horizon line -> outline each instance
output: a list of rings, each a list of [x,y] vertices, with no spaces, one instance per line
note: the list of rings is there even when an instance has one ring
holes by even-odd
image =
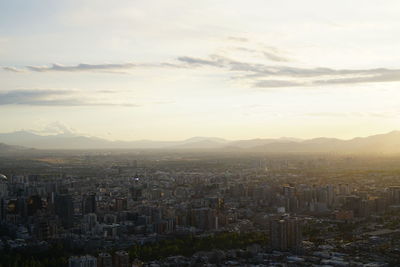
[[[324,136],[319,136],[308,138],[303,138],[292,136],[268,137],[259,137],[236,139],[228,139],[223,137],[215,136],[206,136],[198,135],[185,138],[181,139],[171,140],[147,139],[134,139],[128,140],[114,139],[110,139],[97,136],[93,135],[89,135],[82,133],[65,132],[63,133],[43,133],[41,134],[31,130],[26,130],[23,129],[10,132],[0,132],[0,134],[12,134],[20,132],[23,132],[43,137],[52,137],[64,135],[69,135],[74,137],[78,137],[95,138],[110,142],[136,142],[140,141],[161,142],[178,142],[185,141],[196,138],[213,139],[220,139],[227,142],[241,141],[254,140],[260,140],[271,139],[275,140],[284,139],[296,139],[300,142],[316,139],[322,138],[331,139],[335,139],[343,141],[347,141],[352,140],[359,138],[365,138],[378,135],[382,135],[399,132],[399,130],[393,130],[386,132],[384,132],[361,136],[354,136],[350,138],[343,138]],[[296,142],[293,140],[286,140],[292,142]]]

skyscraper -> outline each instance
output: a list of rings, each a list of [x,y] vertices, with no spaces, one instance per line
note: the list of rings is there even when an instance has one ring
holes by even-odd
[[[111,267],[113,266],[112,261],[112,256],[108,253],[101,253],[98,255],[97,262],[98,263],[97,267]]]
[[[82,214],[95,213],[96,213],[97,208],[96,199],[96,195],[94,194],[87,194],[89,195],[84,195],[82,199]]]
[[[73,201],[71,196],[69,195],[56,195],[55,200],[55,211],[56,215],[58,215],[64,228],[67,229],[72,227],[73,225]]]
[[[285,251],[300,252],[301,250],[302,237],[301,228],[301,220],[296,217],[288,217],[284,218],[274,218],[270,220],[269,230],[270,238],[270,245],[273,250]]]
[[[114,266],[117,267],[129,267],[129,254],[125,251],[116,251],[114,257]]]

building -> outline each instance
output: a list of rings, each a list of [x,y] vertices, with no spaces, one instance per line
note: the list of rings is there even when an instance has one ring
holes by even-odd
[[[8,184],[8,179],[5,175],[1,174],[0,175],[0,198],[7,197],[8,193],[8,187],[7,182]]]
[[[73,225],[73,217],[74,213],[73,204],[73,200],[71,196],[69,195],[56,195],[55,200],[55,211],[56,215],[58,215],[64,228],[67,229],[71,228]]]
[[[112,256],[108,253],[101,253],[98,255],[97,262],[97,267],[111,267],[113,266],[112,261]]]
[[[91,194],[83,196],[82,201],[82,214],[95,213],[96,213],[97,208],[96,199],[96,195],[94,194]]]
[[[190,221],[191,219],[191,225],[194,226],[199,229],[204,230],[211,230],[218,229],[218,215],[216,210],[209,208],[196,208],[198,209],[193,209],[192,208],[190,216],[191,215]]]
[[[116,251],[114,257],[114,267],[129,267],[130,263],[129,258],[129,254],[125,251]]]
[[[390,186],[388,189],[388,194],[389,204],[393,205],[394,204],[400,204],[400,186]]]
[[[354,212],[351,210],[339,210],[334,212],[335,218],[336,220],[340,220],[347,221],[352,220],[354,217]]]
[[[88,255],[84,256],[73,256],[69,258],[68,265],[70,267],[97,267],[97,260],[95,257]]]
[[[269,223],[270,245],[271,249],[275,250],[284,251],[300,252],[302,247],[302,223],[300,219],[296,217],[286,217],[284,218],[275,218],[271,219]]]
[[[116,198],[115,200],[115,204],[114,209],[117,211],[123,211],[127,210],[127,198]]]

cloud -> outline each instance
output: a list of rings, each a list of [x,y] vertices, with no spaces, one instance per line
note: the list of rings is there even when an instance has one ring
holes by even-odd
[[[298,87],[343,84],[373,83],[378,82],[395,82],[400,81],[400,69],[375,68],[369,69],[335,69],[323,67],[306,68],[276,65],[270,65],[240,61],[217,55],[212,55],[206,58],[181,57],[177,60],[184,61],[186,65],[194,67],[208,66],[215,67],[235,72],[231,75],[233,79],[247,80],[251,86],[259,88],[294,87]]]
[[[46,125],[42,131],[47,133],[66,134],[74,134],[75,132],[76,131],[65,124],[61,122],[57,121],[54,122],[52,122]]]
[[[19,72],[17,73],[21,72],[24,72],[24,70],[14,67],[9,67],[5,66],[7,67],[2,67],[3,70],[11,72]]]
[[[385,111],[365,112],[358,112],[354,111],[350,112],[316,112],[308,113],[304,114],[307,116],[316,117],[364,117],[369,118],[373,117],[380,118],[395,118],[399,116],[400,111],[397,111],[393,110],[391,111]]]
[[[28,71],[33,72],[92,72],[125,73],[129,70],[135,68],[185,68],[185,66],[178,64],[167,62],[162,62],[160,63],[125,63],[103,64],[92,64],[82,63],[75,65],[69,65],[55,64],[40,66],[26,66],[23,68],[19,68],[8,66],[2,67],[4,71],[19,72],[24,72]]]
[[[270,87],[274,88],[283,87],[289,87],[300,86],[303,84],[296,82],[292,81],[280,80],[261,80],[254,83],[253,86],[259,88],[263,88]]]
[[[81,135],[85,135],[82,133],[80,133],[75,129],[60,121],[55,121],[49,122],[43,119],[39,119],[39,120],[34,121],[34,128],[28,129],[23,129],[21,130],[26,131],[41,135],[61,135],[59,134],[72,136]]]
[[[263,53],[265,57],[269,59],[270,60],[278,62],[287,62],[290,60],[287,58],[274,53],[265,51]]]
[[[213,59],[203,59],[185,56],[181,57],[178,57],[178,61],[185,63],[189,65],[200,66],[206,66],[223,67],[223,62]]]
[[[52,101],[47,98],[57,96],[64,96],[70,93],[64,90],[57,90],[59,91],[51,90],[15,90],[13,91],[4,92],[0,93],[0,105],[9,105],[14,104],[23,105],[28,104],[32,105],[45,101]]]
[[[229,40],[239,42],[248,42],[249,40],[247,38],[241,37],[230,36],[226,38]]]
[[[263,46],[262,49],[255,49],[242,46],[230,48],[236,51],[244,51],[255,55],[252,60],[239,60],[219,54],[212,54],[205,57],[181,56],[170,62],[136,63],[90,64],[82,63],[75,65],[68,65],[54,64],[47,66],[27,66],[23,68],[18,68],[10,66],[1,67],[6,71],[19,72],[29,71],[34,72],[99,72],[120,73],[132,69],[160,68],[173,69],[189,69],[206,67],[207,68],[216,68],[228,73],[233,80],[241,80],[241,84],[246,84],[250,87],[261,88],[304,87],[321,86],[345,84],[355,84],[385,82],[396,82],[400,81],[400,69],[377,68],[363,69],[337,69],[326,67],[318,67],[310,68],[294,66],[290,64],[291,60],[284,55],[276,47]],[[53,100],[44,99],[29,102],[32,104],[36,103],[42,105],[77,105],[90,104],[74,99]],[[260,56],[268,59],[269,64],[260,60]]]
[[[31,89],[29,90],[16,90],[5,92],[0,92],[0,105],[19,105],[42,106],[116,106],[137,107],[138,105],[131,103],[121,103],[101,102],[89,101],[84,99],[80,96],[77,96],[74,91],[68,90],[58,90],[36,89]]]
[[[27,66],[26,68],[31,71],[38,72],[61,71],[67,72],[84,71],[117,71],[129,69],[136,67],[137,65],[132,63],[110,64],[88,64],[80,63],[82,64],[68,66],[59,64],[53,64],[50,66]]]
[[[400,70],[399,70],[378,69],[374,71],[376,72],[371,72],[370,75],[364,76],[354,77],[342,78],[338,78],[322,80],[318,80],[313,83],[317,85],[332,84],[343,84],[360,83],[364,83],[387,82],[393,82],[400,81]]]
[[[284,56],[277,48],[273,47],[266,47],[262,49],[252,49],[245,47],[235,47],[235,51],[236,50],[242,51],[254,54],[262,55],[266,58],[271,61],[278,62],[288,62],[291,60],[290,59]]]

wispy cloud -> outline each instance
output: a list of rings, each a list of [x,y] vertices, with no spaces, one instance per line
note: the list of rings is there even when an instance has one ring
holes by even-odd
[[[354,84],[386,82],[400,82],[400,69],[377,68],[363,69],[338,69],[326,67],[320,67],[310,68],[294,66],[289,58],[276,48],[264,46],[260,49],[249,48],[242,45],[231,48],[237,51],[239,50],[254,54],[258,60],[239,60],[219,54],[213,54],[204,57],[182,56],[168,62],[139,63],[141,62],[93,64],[82,63],[75,65],[68,65],[54,64],[46,66],[27,66],[22,68],[18,68],[11,66],[2,66],[3,70],[14,72],[88,72],[127,73],[132,69],[162,68],[173,69],[215,68],[228,73],[233,80],[241,80],[241,84],[245,83],[250,87],[261,88],[305,87],[347,84]],[[260,60],[260,55],[269,60]],[[52,101],[54,105],[57,103]]]
[[[227,36],[227,39],[232,41],[239,42],[248,42],[249,40],[249,39],[242,37],[233,36],[229,36],[228,38]]]
[[[207,66],[220,67],[224,67],[224,63],[220,60],[213,58],[215,59],[203,59],[192,57],[186,56],[182,56],[184,57],[178,57],[178,61],[179,61],[186,64],[194,66]]]
[[[147,68],[185,68],[185,66],[174,63],[168,62],[162,62],[160,63],[118,63],[96,64],[92,64],[82,63],[75,65],[66,65],[58,64],[54,63],[50,65],[32,65],[18,68],[11,66],[6,66],[2,67],[3,70],[13,72],[28,72],[26,71],[35,72],[92,72],[121,73],[125,73],[130,70],[136,68],[140,69]]]
[[[373,117],[382,118],[391,118],[398,117],[400,113],[400,111],[397,111],[394,110],[390,111],[383,111],[363,112],[359,112],[355,111],[349,112],[313,112],[304,114],[307,116],[314,117],[365,117],[369,118]]]
[[[6,67],[2,67],[3,70],[11,72],[25,72],[23,71],[25,70],[21,69],[15,67],[7,66]]]
[[[4,92],[0,92],[0,105],[19,105],[42,106],[119,106],[136,107],[140,105],[130,103],[124,103],[102,102],[86,100],[81,96],[75,95],[73,91],[69,90],[59,90],[37,89],[30,89],[28,90],[16,90]]]
[[[236,50],[251,53],[256,55],[260,55],[264,56],[267,60],[275,62],[287,62],[292,61],[277,49],[273,47],[266,47],[262,49],[256,49],[244,47],[235,47]]]
[[[76,130],[70,127],[64,123],[59,121],[56,121],[48,123],[44,125],[43,125],[37,129],[31,129],[28,131],[40,134],[67,134],[71,135],[76,133]]]
[[[302,84],[294,81],[280,80],[261,80],[254,83],[253,86],[259,88],[272,88],[285,87],[289,87],[302,86]]]
[[[80,63],[82,64],[74,65],[69,65],[53,64],[50,66],[27,66],[26,68],[31,71],[39,72],[60,71],[70,72],[79,71],[116,71],[130,69],[135,67],[138,65],[131,63],[109,64],[88,64]]]
[[[400,81],[400,69],[375,68],[369,69],[337,69],[321,67],[313,68],[306,68],[276,65],[269,65],[235,60],[221,56],[213,55],[208,58],[198,58],[184,57],[178,59],[193,67],[210,66],[221,68],[230,71],[234,71],[231,78],[238,79],[247,80],[251,86],[261,88],[290,87],[304,87],[322,85],[349,84],[384,82],[395,82]]]

